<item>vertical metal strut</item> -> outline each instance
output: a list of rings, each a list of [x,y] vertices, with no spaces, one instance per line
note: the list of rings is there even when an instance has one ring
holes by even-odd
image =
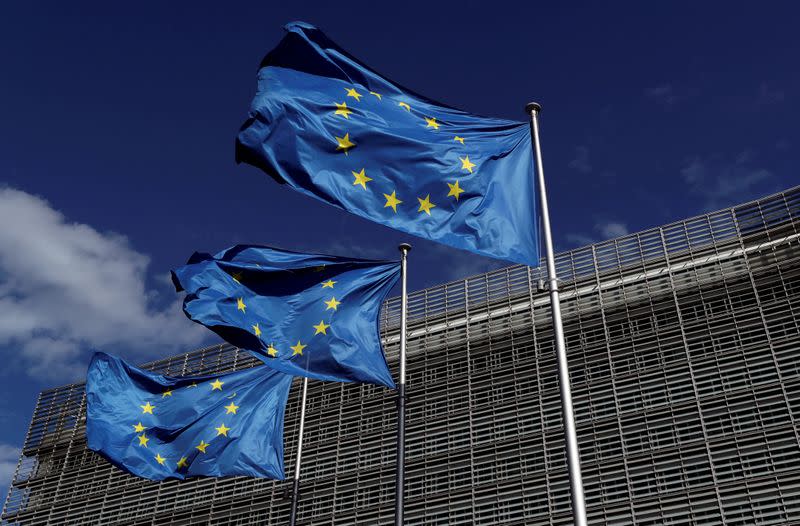
[[[406,363],[407,308],[407,255],[411,248],[410,244],[404,243],[398,246],[401,253],[401,312],[399,372],[397,407],[397,440],[396,471],[396,494],[395,525],[402,526],[404,522],[404,471],[405,441]]]
[[[526,105],[526,112],[531,118],[532,137],[536,169],[547,265],[554,334],[557,359],[560,392],[566,445],[566,453],[571,491],[571,497],[574,525],[579,526],[587,526],[585,501],[572,398],[567,358],[564,338],[559,299],[558,281],[556,272],[552,239],[539,135],[538,117],[541,107],[538,103],[533,102]]]
[[[299,499],[299,494],[300,474],[302,450],[307,392],[308,382],[308,378],[304,376],[302,387],[300,420],[295,470],[293,483],[291,507],[290,517],[289,526],[295,526]]]

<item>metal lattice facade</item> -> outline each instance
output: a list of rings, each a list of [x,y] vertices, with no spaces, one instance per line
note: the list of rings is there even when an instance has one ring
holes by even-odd
[[[563,310],[590,524],[651,525],[718,524],[739,525],[800,523],[800,229],[800,187],[751,203],[561,254],[556,258],[562,285]],[[517,266],[414,293],[409,298],[409,331],[406,525],[504,524],[566,525],[571,522],[558,390],[547,294],[537,288],[541,270]],[[288,483],[244,478],[154,483],[126,476],[85,448],[83,384],[74,384],[40,393],[19,465],[3,510],[3,524],[138,524],[286,524],[289,511]],[[394,393],[374,386],[310,382],[299,523],[304,525],[393,524],[395,413]],[[256,364],[247,354],[223,345],[152,363],[148,368],[173,375],[228,371]],[[384,305],[382,328],[392,366],[397,364],[399,297]],[[294,459],[299,397],[296,383],[286,414],[287,474]]]

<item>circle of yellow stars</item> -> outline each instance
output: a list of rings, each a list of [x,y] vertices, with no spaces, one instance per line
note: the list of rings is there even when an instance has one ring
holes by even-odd
[[[222,422],[215,428],[216,434],[211,438],[211,442],[207,442],[202,438],[199,443],[193,446],[194,451],[183,456],[176,460],[167,456],[161,456],[162,451],[156,451],[153,459],[161,466],[169,467],[173,461],[177,471],[187,469],[191,462],[191,455],[201,455],[207,453],[207,449],[217,437],[231,438],[228,433],[233,429]],[[330,297],[324,295],[322,301],[325,306],[324,312],[332,311],[331,316],[337,311],[342,302],[336,298],[334,293],[337,281],[329,278],[319,284],[322,289],[331,289]],[[138,447],[150,449],[151,437],[147,436],[148,427],[140,421],[132,425]],[[318,324],[312,326],[315,331],[313,336],[322,335],[326,337],[331,326],[331,320],[322,319]],[[145,401],[144,405],[140,405],[143,415],[157,416],[158,412],[158,407],[149,401]],[[308,344],[298,339],[296,344],[289,347],[292,351],[292,357],[302,355]],[[225,382],[217,378],[207,383],[212,393],[216,391],[223,393]],[[247,313],[247,304],[244,297],[235,297],[237,312]],[[358,182],[353,184],[360,184],[365,187],[367,182],[371,181],[362,169],[360,173],[353,172]],[[236,415],[240,407],[232,400],[225,408],[225,415]],[[168,388],[161,393],[161,398],[165,403],[169,403],[165,398],[173,398],[174,388]],[[259,323],[251,325],[252,332],[256,337],[261,338],[263,332]],[[272,357],[278,357],[279,351],[271,342],[267,349],[267,354]],[[197,382],[193,382],[184,388],[195,388],[199,387]],[[234,278],[237,283],[241,283],[241,273]],[[323,267],[314,269],[318,271],[325,270]],[[235,394],[227,398],[234,398]]]
[[[150,449],[151,437],[147,436],[148,427],[140,421],[132,425],[136,441],[136,446],[143,448]],[[233,438],[229,433],[233,429],[222,422],[215,428],[216,434],[212,437],[212,441],[218,437]],[[180,471],[188,468],[190,464],[190,459],[188,455],[182,456],[176,461],[172,460],[175,464],[174,471]],[[144,405],[140,405],[143,415],[149,415],[156,416],[158,407],[147,400]],[[192,448],[197,451],[196,455],[205,454],[211,443],[202,439]],[[161,466],[170,467],[170,457],[161,456],[161,451],[156,451],[153,459]],[[218,378],[208,382],[211,392],[218,391],[222,392],[225,382]],[[236,415],[240,407],[232,400],[228,405],[224,406],[225,415]],[[173,396],[174,389],[167,389],[162,394],[161,399]],[[184,388],[195,388],[199,386],[195,381]],[[243,300],[239,297],[239,304],[243,305]],[[227,398],[232,399],[236,393]]]
[[[364,95],[354,87],[344,87],[346,101],[334,102],[335,107],[334,114],[348,120],[354,112],[354,108],[347,106],[347,99],[350,99],[351,104],[360,102]],[[363,191],[368,189],[368,183],[374,180],[366,172],[366,167],[358,171],[352,171],[353,179],[352,186],[360,186]],[[347,132],[341,137],[334,135],[337,144],[336,151],[347,153],[357,145]],[[397,192],[394,188],[391,193],[381,193],[385,199],[384,209],[390,208],[395,215],[398,211],[398,206],[404,202],[397,196]],[[419,206],[417,210],[423,217],[431,215],[431,210],[437,206],[431,199],[430,193],[423,197],[418,195]],[[456,202],[460,202],[460,195],[465,192],[458,178],[453,182],[446,182],[448,189],[446,196],[454,198]],[[468,154],[457,158],[461,162],[459,169],[464,174],[470,175],[475,173],[476,164],[470,158]],[[437,121],[436,117],[423,116],[426,129],[438,132],[443,123]],[[398,106],[407,112],[412,114],[412,107],[407,101],[397,101]],[[463,147],[465,144],[465,138],[456,134],[452,139]],[[378,102],[382,101],[382,95],[373,91],[368,91]]]
[[[317,324],[311,326],[314,330],[313,336],[321,335],[325,336],[329,335],[327,331],[331,328],[330,318],[327,324],[324,318]],[[325,311],[332,310],[331,316],[337,311],[341,303],[332,292],[330,298],[322,300],[325,306]],[[304,349],[309,345],[298,338],[296,343],[288,347],[292,352],[290,357],[298,356],[302,356]],[[366,177],[364,168],[359,172],[352,172],[356,179],[355,184],[360,184],[366,188],[366,183],[373,179]],[[247,312],[247,304],[244,297],[235,297],[236,309],[244,314]],[[275,358],[279,356],[280,352],[273,341],[267,346],[266,353],[269,357]],[[262,338],[263,330],[258,322],[250,326],[250,332],[260,339]],[[330,278],[320,283],[321,289],[334,289],[337,282]],[[221,382],[219,387],[212,383],[212,389],[221,389]],[[315,272],[324,270],[324,266],[318,268],[314,267]],[[161,396],[171,395],[171,391]]]

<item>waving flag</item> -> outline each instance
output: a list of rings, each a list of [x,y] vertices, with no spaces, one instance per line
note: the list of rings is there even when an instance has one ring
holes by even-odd
[[[394,384],[381,347],[378,319],[381,304],[399,277],[400,267],[397,262],[383,262],[310,254],[303,254],[266,247],[239,245],[214,255],[194,254],[186,265],[173,271],[173,280],[178,291],[185,290],[184,311],[189,318],[207,327],[235,346],[255,352],[269,367],[288,374],[333,381],[374,383],[393,388]]]
[[[260,168],[281,183],[320,200],[376,222],[421,237],[488,256],[534,266],[539,264],[536,198],[534,192],[530,129],[528,123],[475,116],[424,98],[381,76],[348,54],[311,25],[295,21],[286,27],[288,34],[264,60],[258,76],[258,90],[250,109],[250,114],[237,139],[237,160]]]
[[[150,480],[182,479],[194,476],[228,476],[241,475],[282,480],[284,476],[283,441],[284,412],[293,377],[264,367],[219,375],[174,378],[160,375],[131,366],[119,359],[103,353],[96,353],[91,361],[87,378],[87,440],[89,449],[96,451],[122,470]]]

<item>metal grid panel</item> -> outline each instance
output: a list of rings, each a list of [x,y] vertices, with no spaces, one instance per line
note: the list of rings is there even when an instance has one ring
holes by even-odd
[[[797,422],[800,417],[800,234],[800,187],[747,204],[557,255],[588,511],[591,524],[800,524],[800,445]],[[409,329],[406,524],[571,524],[569,491],[547,294],[537,288],[543,270],[515,266],[410,294]],[[22,456],[3,510],[3,524],[284,524],[288,515],[288,483],[245,478],[207,479],[153,483],[126,476],[85,448],[83,384],[42,391],[33,414]],[[392,392],[373,386],[313,382],[309,386],[300,524],[393,524],[395,401]],[[256,365],[254,357],[227,346],[217,346],[147,364],[150,369],[174,375],[231,371]],[[391,365],[397,365],[399,298],[391,298],[382,310],[382,331]],[[286,460],[293,462],[299,411],[295,384],[286,415]]]

